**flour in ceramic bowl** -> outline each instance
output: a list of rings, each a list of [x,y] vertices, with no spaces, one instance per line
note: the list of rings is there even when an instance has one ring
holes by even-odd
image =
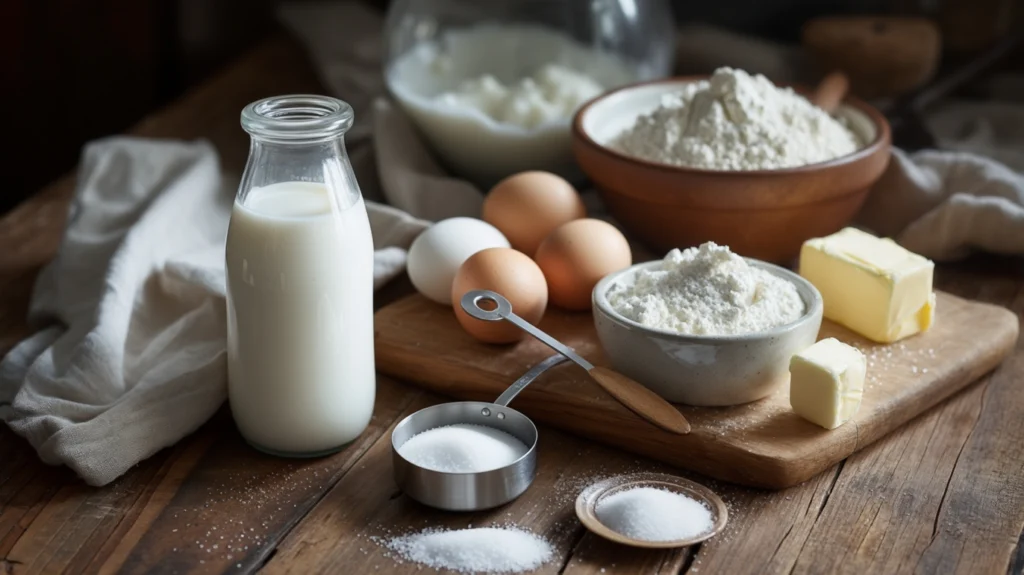
[[[683,85],[679,91],[663,96],[660,106],[651,112],[638,117],[634,125],[627,129],[612,142],[612,147],[623,153],[645,160],[673,165],[704,169],[742,171],[790,168],[831,160],[854,152],[862,146],[856,135],[841,122],[790,89],[777,87],[762,75],[751,75],[741,70],[720,67],[708,81],[697,81]]]
[[[652,63],[635,62],[578,41],[568,33],[532,24],[486,23],[446,31],[433,40],[421,42],[394,60],[384,74],[389,89],[437,156],[448,169],[486,189],[508,175],[527,170],[550,170],[572,179],[578,174],[572,154],[570,122],[579,105],[609,88],[657,76],[659,69]]]
[[[726,247],[710,242],[682,251],[674,249],[665,256],[660,267],[642,268],[634,275],[632,283],[622,282],[613,286],[608,294],[609,303],[619,314],[646,327],[688,335],[729,336],[765,331],[798,320],[805,312],[805,303],[793,283],[766,270],[752,265]]]

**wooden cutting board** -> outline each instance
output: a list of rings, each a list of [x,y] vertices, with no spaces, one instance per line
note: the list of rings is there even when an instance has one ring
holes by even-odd
[[[876,345],[827,320],[818,335],[831,336],[861,348],[868,355],[869,367],[862,406],[852,421],[829,432],[793,414],[788,402],[788,386],[765,399],[740,406],[717,408],[678,406],[693,426],[690,435],[678,436],[657,429],[617,403],[574,364],[562,364],[542,376],[513,401],[512,407],[543,423],[620,448],[727,481],[765,488],[785,488],[807,480],[891,431],[972,382],[998,365],[1014,347],[1018,333],[1018,318],[1008,310],[938,292],[936,324],[927,332],[892,345]],[[553,353],[532,337],[510,347],[481,344],[461,330],[451,309],[431,302],[417,294],[380,309],[375,316],[377,370],[456,399],[491,401],[527,369]],[[542,329],[574,348],[595,365],[608,365],[588,313],[569,313],[550,308],[541,324]]]

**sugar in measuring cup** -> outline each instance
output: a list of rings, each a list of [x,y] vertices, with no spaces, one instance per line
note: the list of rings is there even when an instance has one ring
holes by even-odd
[[[451,511],[472,511],[493,508],[513,500],[525,492],[535,478],[538,431],[533,422],[522,413],[507,406],[514,397],[545,371],[567,360],[561,355],[554,355],[531,368],[492,403],[469,401],[444,403],[426,408],[408,416],[398,424],[392,434],[392,454],[394,478],[400,489],[407,495],[425,505]],[[414,453],[407,442],[415,438],[420,443]],[[439,446],[447,452],[423,453]],[[510,453],[518,456],[504,461],[499,458]],[[523,449],[514,453],[515,442],[521,442]],[[472,466],[474,456],[480,465],[476,470]],[[426,437],[428,433],[445,435],[434,438]]]

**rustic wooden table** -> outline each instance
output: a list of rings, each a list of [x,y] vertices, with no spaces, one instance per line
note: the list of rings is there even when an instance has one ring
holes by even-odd
[[[549,429],[541,429],[544,443],[535,484],[520,500],[493,512],[451,515],[430,511],[399,495],[391,479],[389,428],[403,416],[440,399],[382,376],[374,419],[357,444],[334,456],[310,461],[281,460],[259,454],[243,443],[225,410],[191,436],[149,459],[106,488],[88,488],[66,469],[43,465],[26,442],[0,425],[0,573],[99,572],[274,572],[319,573],[416,572],[418,566],[398,563],[371,538],[429,525],[458,527],[508,521],[544,534],[557,546],[557,558],[542,568],[543,573],[898,573],[1020,573],[1024,567],[1024,341],[996,372],[822,475],[786,491],[765,492],[706,481],[729,502],[731,518],[725,533],[700,546],[668,552],[643,552],[608,544],[586,533],[572,515],[574,498],[591,476],[665,467]],[[131,133],[152,137],[207,138],[216,144],[228,169],[240,169],[245,159],[248,139],[237,124],[241,106],[264,95],[321,89],[302,52],[288,39],[269,41],[214,80],[138,124]],[[0,220],[0,355],[29,332],[24,319],[34,276],[56,251],[73,183],[71,176],[46,188]],[[1024,262],[1017,260],[975,260],[963,265],[938,268],[938,286],[957,295],[1004,305],[1024,315]],[[401,280],[378,295],[378,305],[409,291]]]

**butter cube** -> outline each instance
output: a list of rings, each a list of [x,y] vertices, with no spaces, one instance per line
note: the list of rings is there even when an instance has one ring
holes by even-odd
[[[866,358],[862,352],[834,338],[827,338],[794,355],[790,363],[790,402],[793,409],[800,416],[827,429],[834,429],[849,420],[857,411],[861,403],[866,372]]]
[[[889,239],[882,239],[853,228],[846,228],[830,236],[807,240],[802,247],[799,266],[800,274],[818,288],[823,298],[825,317],[846,327],[875,342],[890,343],[927,330],[934,321],[935,296],[932,290],[934,262],[907,250]]]

